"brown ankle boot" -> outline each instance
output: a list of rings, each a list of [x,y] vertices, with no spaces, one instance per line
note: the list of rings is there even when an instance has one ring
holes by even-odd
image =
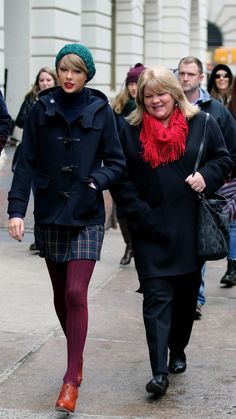
[[[69,413],[73,413],[75,409],[76,403],[78,396],[78,388],[68,383],[64,384],[63,383],[57,402],[56,400],[55,410],[65,412]]]

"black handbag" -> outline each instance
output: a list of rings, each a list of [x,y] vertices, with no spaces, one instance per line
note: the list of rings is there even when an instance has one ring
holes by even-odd
[[[198,207],[196,233],[196,248],[198,256],[206,261],[223,259],[228,255],[229,249],[229,240],[230,224],[228,214],[223,210],[227,202],[227,198],[215,192],[212,196],[206,198],[203,193],[198,193],[199,204]],[[209,118],[209,114],[206,114],[206,117],[203,137],[199,149],[199,151],[194,168],[193,174],[195,174],[198,168],[201,158],[204,146],[207,122]]]

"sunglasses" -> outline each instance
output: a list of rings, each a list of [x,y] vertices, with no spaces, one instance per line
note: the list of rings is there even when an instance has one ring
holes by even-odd
[[[229,75],[227,74],[216,74],[215,77],[215,79],[226,78],[224,79],[229,78]]]

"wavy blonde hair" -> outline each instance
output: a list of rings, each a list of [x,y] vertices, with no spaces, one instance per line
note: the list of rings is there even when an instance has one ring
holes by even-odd
[[[161,92],[169,93],[174,99],[175,103],[183,113],[187,119],[190,119],[200,111],[199,107],[194,106],[187,100],[185,96],[182,88],[179,82],[174,74],[167,68],[163,66],[155,65],[157,66],[151,66],[145,69],[139,78],[137,88],[137,94],[136,99],[137,107],[127,118],[131,125],[139,125],[142,120],[142,115],[145,110],[144,99],[144,88],[147,87],[157,94]]]
[[[112,109],[113,109],[115,113],[120,114],[122,113],[125,106],[128,101],[129,101],[130,97],[128,87],[125,85],[113,100],[112,103]]]

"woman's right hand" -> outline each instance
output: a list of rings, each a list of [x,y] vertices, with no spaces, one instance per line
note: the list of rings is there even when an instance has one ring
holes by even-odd
[[[12,218],[8,221],[8,230],[10,237],[11,237],[20,242],[21,242],[24,235],[24,223],[23,219],[16,217]]]

